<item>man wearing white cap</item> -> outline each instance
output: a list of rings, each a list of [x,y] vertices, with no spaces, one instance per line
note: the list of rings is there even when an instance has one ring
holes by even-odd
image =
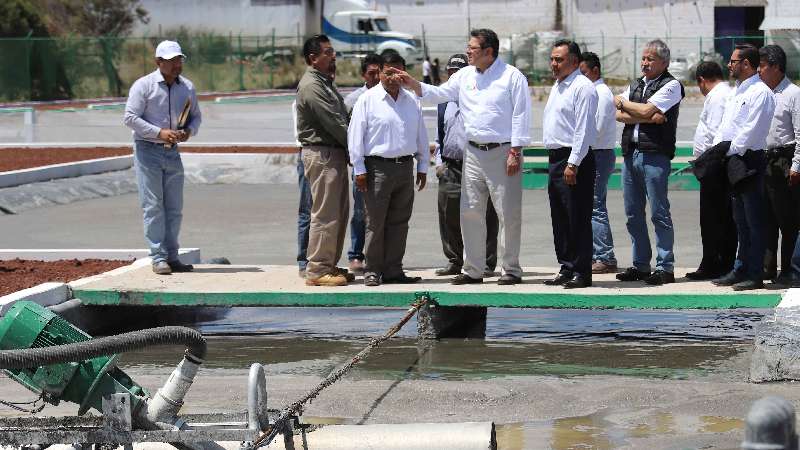
[[[177,144],[196,134],[201,122],[201,115],[193,85],[187,78],[180,76],[185,57],[178,43],[173,41],[162,41],[156,48],[155,56],[156,70],[138,79],[130,88],[123,123],[134,131],[134,163],[137,179],[140,203],[143,210],[144,234],[149,246],[153,272],[164,276],[174,272],[188,272],[194,268],[190,265],[181,263],[178,258],[178,238],[182,217],[184,172]]]

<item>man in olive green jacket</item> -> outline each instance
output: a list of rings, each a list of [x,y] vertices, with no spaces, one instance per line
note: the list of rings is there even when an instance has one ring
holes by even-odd
[[[297,93],[297,127],[298,139],[302,147],[301,155],[306,177],[311,188],[312,205],[308,247],[307,252],[306,284],[310,286],[342,286],[353,280],[353,275],[336,266],[342,254],[349,212],[349,180],[347,142],[348,117],[345,105],[333,82],[336,70],[336,54],[326,35],[315,35],[305,42],[303,52],[308,68],[299,83]]]

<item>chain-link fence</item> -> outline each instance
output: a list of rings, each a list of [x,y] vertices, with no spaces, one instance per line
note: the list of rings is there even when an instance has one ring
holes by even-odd
[[[0,40],[0,101],[47,100],[124,96],[133,81],[154,69],[154,50],[161,37],[140,38],[17,38]],[[294,87],[306,68],[300,52],[303,38],[299,36],[246,36],[202,34],[189,34],[176,36],[189,58],[184,66],[184,74],[193,81],[199,92],[247,90]],[[504,59],[520,68],[533,83],[550,82],[548,65],[551,46],[556,39],[566,37],[576,40],[584,51],[593,51],[600,56],[605,78],[612,82],[623,83],[639,74],[639,61],[642,45],[653,38],[634,36],[572,36],[553,31],[502,39],[500,52]],[[725,64],[735,43],[750,42],[760,45],[774,43],[781,45],[789,56],[788,75],[796,80],[800,67],[797,44],[793,41],[759,37],[731,36],[714,38],[694,37],[675,37],[664,39],[672,49],[671,72],[677,77],[691,81],[693,67],[700,61],[710,59]],[[438,58],[443,71],[448,56],[465,52],[466,36],[426,36],[425,49],[432,59]],[[340,57],[336,83],[343,86],[360,84],[358,60]]]

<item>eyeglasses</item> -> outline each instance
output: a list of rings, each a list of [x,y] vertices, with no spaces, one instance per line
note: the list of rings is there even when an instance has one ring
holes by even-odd
[[[483,49],[483,47],[479,46],[469,46],[469,45],[465,48],[469,51],[478,51]]]
[[[729,59],[728,65],[735,65],[744,60],[740,59],[731,59],[730,61]]]

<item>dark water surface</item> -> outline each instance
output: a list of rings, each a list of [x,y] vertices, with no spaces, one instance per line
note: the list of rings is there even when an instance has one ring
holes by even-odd
[[[518,375],[549,375],[566,376],[603,374],[672,379],[682,379],[711,376],[734,379],[738,376],[727,362],[750,350],[755,327],[770,310],[673,311],[489,309],[486,340],[451,339],[434,342],[417,342],[414,319],[393,339],[374,351],[350,376],[357,378],[466,380]],[[402,309],[372,308],[232,308],[220,310],[220,315],[193,324],[210,339],[206,368],[242,369],[252,361],[262,361],[270,374],[325,375],[362,349],[372,337],[382,334],[405,313]],[[125,364],[171,368],[175,363],[175,352],[170,350],[150,349],[125,356]]]

